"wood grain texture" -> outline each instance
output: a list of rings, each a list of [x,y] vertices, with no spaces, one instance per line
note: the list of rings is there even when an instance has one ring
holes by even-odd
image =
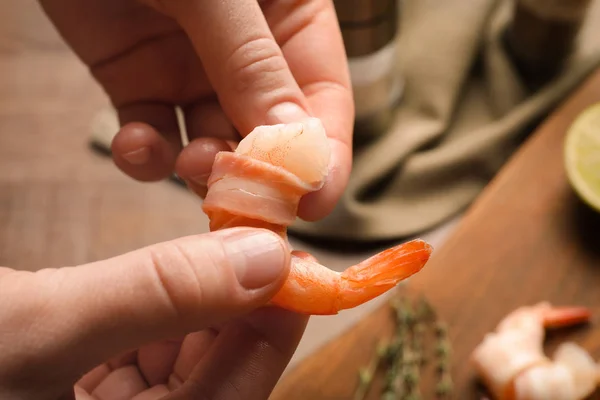
[[[560,340],[574,340],[589,350],[595,359],[600,358],[600,217],[581,204],[568,184],[563,167],[562,148],[565,132],[578,113],[591,104],[600,101],[600,71],[598,71],[543,124],[505,167],[470,209],[455,232],[441,248],[437,249],[425,269],[411,280],[406,289],[399,289],[409,294],[424,294],[449,326],[449,333],[453,348],[452,375],[456,385],[455,399],[481,399],[481,393],[467,359],[486,332],[492,331],[501,318],[515,308],[545,300],[558,304],[574,304],[588,306],[594,311],[591,325],[551,335],[547,343],[546,349],[551,352]],[[385,306],[307,359],[281,381],[272,396],[273,400],[328,399],[350,399],[357,382],[357,369],[367,363],[377,339],[389,333],[391,326],[389,312]],[[431,381],[427,391],[431,394]]]

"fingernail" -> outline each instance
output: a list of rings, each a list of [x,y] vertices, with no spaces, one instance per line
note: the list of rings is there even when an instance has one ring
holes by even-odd
[[[150,148],[146,146],[139,149],[126,153],[122,154],[121,157],[131,164],[135,165],[139,165],[146,164],[150,157]]]
[[[298,105],[294,103],[289,102],[285,102],[277,105],[271,108],[269,112],[267,113],[268,123],[272,124],[285,123],[300,121],[308,117],[308,114]]]
[[[287,250],[283,244],[281,239],[273,233],[266,231],[255,231],[244,229],[236,231],[225,238],[225,247],[228,258],[233,265],[238,282],[246,289],[256,289],[264,287],[270,284],[280,276],[284,270]]]

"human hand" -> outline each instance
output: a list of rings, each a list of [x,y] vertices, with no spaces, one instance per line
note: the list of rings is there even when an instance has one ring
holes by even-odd
[[[234,228],[158,244],[114,258],[72,268],[46,269],[33,273],[0,267],[0,399],[148,400],[161,398],[167,400],[195,398],[210,399],[266,399],[292,356],[305,328],[307,317],[271,307],[261,308],[277,291],[287,277],[290,259],[287,247],[279,237],[269,231],[246,228]]]
[[[113,158],[117,166],[129,176],[142,181],[160,180],[175,172],[200,196],[206,195],[206,183],[216,152],[232,149],[226,141],[236,142],[258,125],[291,122],[310,115],[321,119],[331,140],[332,156],[329,178],[322,190],[305,196],[300,203],[298,215],[307,221],[325,217],[334,207],[346,186],[351,168],[351,149],[354,109],[346,57],[332,0],[291,1],[287,0],[40,0],[45,10],[66,40],[89,67],[116,107],[122,127],[112,143]],[[180,105],[185,115],[186,128],[191,144],[182,149],[174,105]]]

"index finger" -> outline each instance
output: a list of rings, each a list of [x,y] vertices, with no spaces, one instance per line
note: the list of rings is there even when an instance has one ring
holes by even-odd
[[[332,152],[328,178],[321,190],[306,196],[299,205],[298,216],[306,220],[314,220],[322,218],[331,212],[345,189],[351,168],[351,147],[354,110],[350,81],[343,42],[332,2],[328,0],[315,0],[300,2],[273,1],[263,2],[262,11],[255,0],[223,0],[216,2],[206,2],[202,0],[173,0],[159,3],[163,10],[176,19],[186,31],[203,63],[208,77],[216,91],[223,109],[243,137],[258,125],[292,122],[310,115],[321,119],[329,136]]]
[[[259,125],[278,123],[289,123],[301,118],[306,118],[309,112],[307,100],[298,86],[274,37],[259,5],[256,0],[221,0],[217,1],[195,0],[171,0],[159,2],[163,11],[175,18],[187,34],[196,52],[202,61],[204,69],[224,111],[243,137]],[[288,114],[293,110],[292,114],[287,121],[282,121],[282,114]]]

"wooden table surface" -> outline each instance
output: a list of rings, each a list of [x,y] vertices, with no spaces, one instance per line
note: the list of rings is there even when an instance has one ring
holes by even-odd
[[[595,359],[600,359],[600,215],[584,207],[568,185],[563,167],[562,145],[566,130],[577,114],[590,104],[600,101],[600,71],[598,71],[564,104],[546,121],[505,167],[467,213],[454,233],[441,248],[436,250],[429,264],[401,290],[410,295],[423,294],[437,310],[440,317],[448,323],[450,339],[453,347],[451,373],[456,386],[455,399],[480,399],[480,393],[467,358],[486,332],[492,331],[502,317],[517,307],[547,300],[559,305],[577,304],[591,307],[593,314],[592,324],[553,336],[546,347],[550,352],[560,340],[575,340],[589,350]],[[384,306],[338,339],[333,341],[300,364],[283,379],[272,396],[273,400],[328,399],[351,399],[357,383],[357,370],[368,362],[378,339],[388,335],[392,328],[389,307]],[[432,399],[432,383],[425,381],[423,399]]]

